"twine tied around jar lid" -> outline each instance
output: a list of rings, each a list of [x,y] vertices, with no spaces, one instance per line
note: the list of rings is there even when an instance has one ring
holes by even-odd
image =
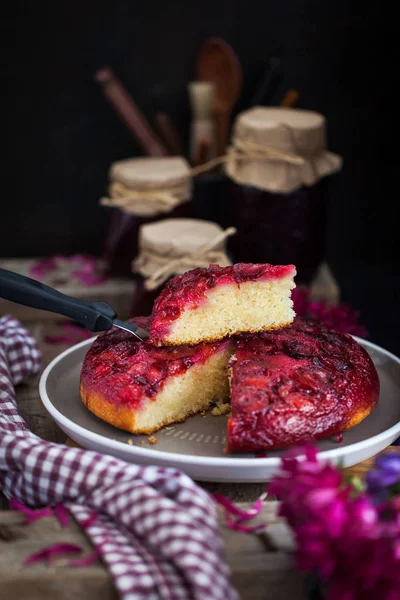
[[[127,212],[140,216],[151,216],[156,214],[169,212],[188,198],[186,186],[182,186],[165,190],[133,190],[128,188],[122,184],[114,182],[109,187],[110,198],[105,197],[100,200],[101,205],[106,206],[117,207]]]
[[[121,160],[112,164],[109,174],[110,181],[109,188],[109,197],[101,197],[100,204],[104,206],[116,207],[133,215],[147,217],[170,212],[177,206],[191,199],[192,193],[192,187],[189,164],[181,157],[151,158],[147,157]]]
[[[191,170],[191,175],[197,175],[207,171],[221,164],[233,161],[247,160],[252,159],[257,160],[271,160],[282,161],[297,165],[303,165],[306,159],[301,155],[283,151],[277,148],[266,146],[243,140],[235,140],[233,145],[228,147],[225,154],[196,167]]]
[[[266,191],[288,193],[303,185],[311,186],[321,178],[340,170],[343,158],[326,150],[325,131],[325,120],[323,116],[311,111],[282,108],[270,108],[256,107],[238,115],[233,128],[232,144],[224,155],[191,170],[192,177],[210,170],[220,164],[224,164],[226,173],[235,183],[253,186]]]
[[[222,230],[216,223],[193,219],[169,219],[160,222],[142,226],[140,233],[140,254],[132,263],[132,270],[142,275],[145,280],[144,284],[146,289],[150,291],[155,289],[161,285],[173,275],[180,274],[192,269],[201,267],[206,268],[211,264],[218,264],[222,266],[228,266],[232,264],[225,250],[225,240],[236,233],[236,229],[232,227]],[[188,252],[189,246],[196,249]],[[171,243],[168,248],[168,237]]]

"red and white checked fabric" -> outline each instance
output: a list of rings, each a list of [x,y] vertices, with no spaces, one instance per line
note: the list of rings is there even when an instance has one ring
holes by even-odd
[[[40,370],[40,353],[36,343],[13,317],[2,317],[0,321],[0,491],[32,508],[64,503],[87,533],[109,570],[122,600],[176,600],[180,599],[237,600],[238,596],[231,584],[229,572],[223,557],[223,548],[216,518],[215,504],[212,498],[183,473],[173,469],[137,466],[102,454],[68,447],[44,441],[28,430],[16,407],[14,386]]]

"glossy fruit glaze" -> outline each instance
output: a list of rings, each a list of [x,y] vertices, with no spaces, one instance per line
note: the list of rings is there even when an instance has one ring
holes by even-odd
[[[369,354],[349,335],[330,330],[322,325],[309,321],[296,318],[291,326],[280,330],[253,335],[245,334],[239,336],[236,354],[232,362],[231,397],[232,414],[228,424],[228,451],[256,451],[286,447],[303,441],[326,438],[344,431],[351,424],[351,420],[357,413],[366,414],[377,403],[379,392],[379,378]]]
[[[197,268],[189,271],[182,275],[178,275],[169,280],[156,300],[154,305],[150,330],[150,336],[153,341],[159,341],[169,332],[170,326],[181,314],[186,308],[193,309],[199,306],[205,299],[209,290],[221,285],[234,284],[240,286],[242,282],[276,280],[295,275],[296,271],[294,265],[281,265],[238,263],[232,266],[223,267],[211,264],[208,268]]]
[[[129,405],[136,409],[147,399],[154,398],[169,379],[184,373],[194,365],[203,363],[214,353],[225,350],[231,342],[229,340],[213,343],[198,345],[194,347],[180,346],[160,348],[152,346],[149,342],[140,342],[131,334],[118,329],[114,329],[98,336],[87,353],[84,362],[81,375],[81,381],[85,389],[100,394],[108,401],[116,405],[120,404]],[[139,317],[131,320],[141,327],[147,327],[150,319],[146,317]]]

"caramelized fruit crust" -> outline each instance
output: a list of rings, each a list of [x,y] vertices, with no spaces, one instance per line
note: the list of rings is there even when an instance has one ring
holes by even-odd
[[[171,324],[176,321],[185,309],[195,309],[205,301],[208,291],[218,286],[232,284],[239,285],[244,282],[278,280],[295,274],[295,269],[294,265],[277,266],[266,264],[256,264],[238,263],[232,266],[222,267],[218,265],[211,265],[207,268],[199,268],[191,270],[182,275],[178,275],[169,280],[154,303],[151,321],[150,332],[151,340],[155,343],[162,341],[165,335],[169,333]]]
[[[140,409],[142,403],[152,399],[161,391],[168,380],[184,373],[194,365],[200,365],[215,353],[223,349],[230,344],[229,340],[208,344],[202,344],[192,347],[183,346],[155,347],[147,342],[137,341],[133,335],[119,329],[115,329],[99,335],[86,354],[81,374],[81,391],[86,398],[94,395],[111,404],[120,410],[124,407],[135,410]],[[131,320],[141,327],[146,328],[149,322],[149,317],[139,317]]]
[[[236,353],[231,365],[231,404],[232,414],[228,423],[228,452],[253,451],[283,448],[306,440],[326,438],[356,425],[370,413],[376,404],[379,396],[379,379],[374,365],[369,355],[351,336],[331,330],[314,322],[296,318],[291,326],[277,331],[239,336]]]

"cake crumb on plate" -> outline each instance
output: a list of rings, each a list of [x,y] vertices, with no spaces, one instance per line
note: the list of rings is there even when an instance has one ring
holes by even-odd
[[[219,403],[212,409],[211,414],[214,416],[221,416],[226,414],[229,413],[231,408],[229,403]]]

